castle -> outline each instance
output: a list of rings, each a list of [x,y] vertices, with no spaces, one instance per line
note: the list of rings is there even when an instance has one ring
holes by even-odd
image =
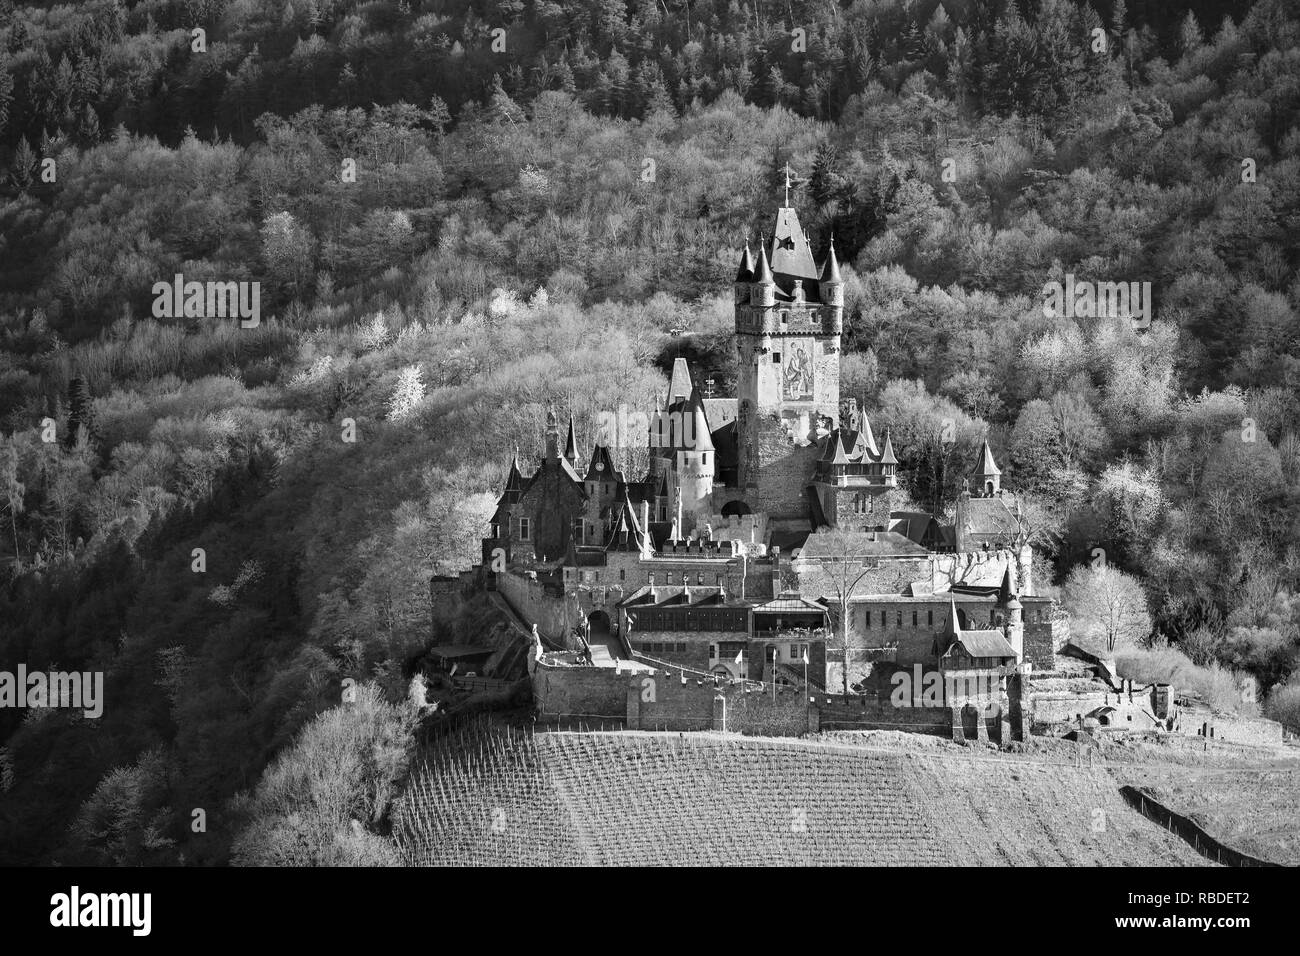
[[[533,473],[524,475],[516,455],[482,546],[486,582],[553,648],[600,667],[670,666],[727,681],[759,680],[830,687],[857,685],[866,674],[920,666],[1000,682],[1026,662],[1050,668],[1057,618],[1052,601],[1034,595],[1032,559],[1015,501],[1001,489],[1001,473],[985,441],[952,518],[903,508],[894,447],[887,431],[878,439],[864,411],[840,396],[840,360],[844,318],[844,285],[832,242],[820,267],[787,195],[769,238],[760,238],[756,257],[746,242],[734,281],[735,344],[739,370],[734,398],[712,397],[696,384],[686,360],[676,359],[663,405],[648,416],[649,467],[643,476],[620,471],[621,450],[604,427],[584,464],[572,415],[565,436],[553,411],[548,414],[545,451]]]

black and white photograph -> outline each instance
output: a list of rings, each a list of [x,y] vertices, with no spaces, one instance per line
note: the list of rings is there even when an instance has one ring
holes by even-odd
[[[169,936],[190,886],[251,907],[393,906],[491,938],[481,901],[431,900],[485,870],[519,872],[520,883],[472,883],[525,909],[609,909],[604,873],[542,891],[531,869],[629,870],[628,910],[652,883],[698,897],[717,934],[733,924],[708,872],[676,887],[671,870],[852,868],[852,883],[756,874],[733,923],[740,933],[848,904],[850,923],[978,907],[1033,930],[1202,932],[1220,944],[1287,923],[1269,871],[1300,863],[1300,4],[1274,0],[0,0],[0,863],[35,902],[0,904],[6,925],[101,931],[85,940]],[[310,868],[311,887],[262,872]],[[414,867],[457,871],[412,883]]]

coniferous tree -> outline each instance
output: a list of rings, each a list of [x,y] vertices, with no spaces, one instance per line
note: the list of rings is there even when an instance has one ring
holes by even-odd
[[[93,403],[86,380],[81,377],[75,377],[70,380],[68,388],[69,416],[65,442],[70,447],[75,446],[83,433],[88,441],[98,440]]]

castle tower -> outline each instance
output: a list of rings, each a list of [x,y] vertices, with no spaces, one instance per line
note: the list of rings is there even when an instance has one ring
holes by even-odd
[[[1010,565],[1005,569],[999,592],[996,611],[1002,622],[1004,636],[1016,653],[1018,664],[1023,660],[1024,635],[1023,606],[1013,588]]]
[[[832,249],[823,268],[818,269],[795,210],[788,203],[788,170],[786,204],[778,209],[771,242],[762,241],[747,296],[742,295],[745,256],[736,283],[735,325],[738,356],[737,398],[738,480],[742,494],[754,510],[767,512],[777,523],[807,520],[805,488],[816,465],[818,432],[833,427],[839,416],[839,359],[843,312],[843,285]]]
[[[995,462],[987,438],[983,443],[975,469],[970,475],[976,489],[973,493],[973,497],[992,497],[999,493],[1001,471]]]
[[[716,474],[716,455],[699,390],[692,391],[684,409],[681,447],[676,448],[676,468],[685,531],[702,530],[712,512],[712,498]]]
[[[678,357],[675,361],[668,394],[668,402],[659,419],[659,434],[661,443],[668,451],[673,468],[669,476],[674,513],[680,534],[685,535],[693,529],[702,528],[712,512],[712,498],[716,474],[716,454],[700,390],[694,387],[686,359]]]

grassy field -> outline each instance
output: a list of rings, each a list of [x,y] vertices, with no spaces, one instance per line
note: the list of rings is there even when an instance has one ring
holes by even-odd
[[[410,865],[644,864],[653,865],[1201,865],[1207,862],[1182,842],[1127,807],[1109,770],[1027,755],[1004,755],[981,748],[958,748],[939,739],[904,735],[794,740],[699,734],[612,732],[523,734],[484,726],[444,743],[398,803],[394,836]]]

